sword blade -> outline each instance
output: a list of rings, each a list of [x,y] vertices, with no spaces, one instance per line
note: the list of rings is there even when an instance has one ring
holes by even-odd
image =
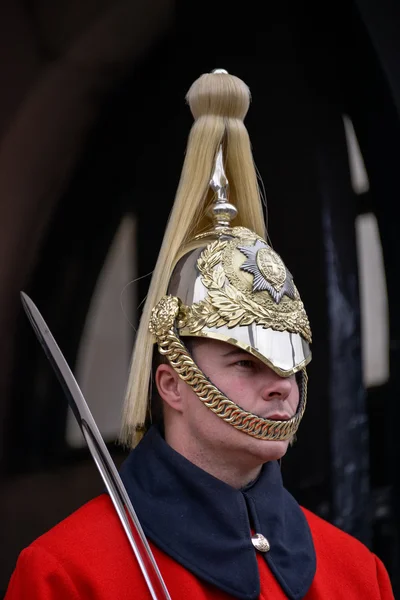
[[[138,518],[116,467],[114,463],[76,380],[53,336],[35,304],[25,293],[21,291],[21,298],[24,310],[45,353],[59,380],[75,417],[79,425],[93,459],[106,487],[131,547],[135,555],[153,600],[171,600],[170,596]],[[132,527],[126,513],[128,514],[132,523]]]

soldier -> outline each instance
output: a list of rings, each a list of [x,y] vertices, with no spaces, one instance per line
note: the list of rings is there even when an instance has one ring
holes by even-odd
[[[190,134],[181,178],[137,333],[123,416],[122,441],[132,449],[121,470],[121,476],[151,547],[172,600],[287,598],[291,600],[354,599],[389,600],[394,597],[385,567],[363,544],[300,506],[283,485],[279,463],[296,434],[306,408],[307,390],[306,366],[311,359],[311,332],[307,315],[290,272],[268,242],[261,200],[247,131],[243,122],[249,106],[250,90],[241,80],[220,69],[201,76],[188,91],[187,99],[195,120]],[[107,494],[102,493],[22,551],[6,595],[6,600],[78,599],[108,600],[151,597]]]

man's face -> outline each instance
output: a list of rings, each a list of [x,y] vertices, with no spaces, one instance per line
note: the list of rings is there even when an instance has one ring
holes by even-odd
[[[245,410],[264,418],[287,420],[295,414],[299,403],[299,391],[295,376],[283,378],[255,357],[229,344],[209,339],[196,339],[193,346],[192,355],[198,366],[210,380],[229,398]],[[269,441],[256,439],[236,429],[221,419],[205,406],[188,385],[180,380],[178,385],[182,399],[182,407],[180,418],[184,425],[181,430],[188,436],[188,443],[195,442],[201,452],[211,451],[226,454],[226,460],[245,461],[261,464],[266,461],[280,459],[286,452],[290,441]]]

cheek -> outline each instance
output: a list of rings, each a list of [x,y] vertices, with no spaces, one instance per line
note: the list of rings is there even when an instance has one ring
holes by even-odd
[[[183,395],[185,408],[184,411],[185,419],[190,423],[199,425],[199,427],[211,417],[214,416],[211,410],[207,408],[191,388],[187,384],[183,384],[184,388]]]
[[[257,389],[253,378],[243,377],[243,374],[240,375],[233,370],[228,373],[222,373],[215,370],[215,372],[211,373],[208,377],[213,384],[229,399],[238,403],[244,398],[250,397],[254,393],[254,389]]]
[[[231,425],[227,424],[207,407],[203,403],[193,391],[189,388],[185,395],[185,401],[186,409],[184,415],[187,429],[192,436],[203,441],[208,440],[212,441],[214,444],[217,439],[221,443],[225,442],[227,437],[229,437],[232,431],[235,432]]]
[[[256,375],[253,376],[233,373],[230,376],[223,379],[218,386],[230,400],[234,402],[246,411],[254,412],[256,413],[261,410],[264,403],[262,399],[262,391],[263,387],[262,382],[258,380]]]

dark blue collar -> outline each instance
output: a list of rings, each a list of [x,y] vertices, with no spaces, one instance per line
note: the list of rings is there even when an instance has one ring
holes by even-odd
[[[316,567],[315,553],[311,535],[305,516],[295,500],[283,486],[279,465],[274,462],[265,464],[257,481],[241,490],[235,489],[195,466],[169,446],[156,428],[152,427],[135,450],[131,452],[121,468],[121,476],[146,535],[163,551],[198,577],[240,600],[256,600],[261,592],[256,553],[251,541],[251,528],[267,537],[271,547],[270,551],[263,555],[270,569],[290,600],[299,600],[305,596],[312,582]]]

